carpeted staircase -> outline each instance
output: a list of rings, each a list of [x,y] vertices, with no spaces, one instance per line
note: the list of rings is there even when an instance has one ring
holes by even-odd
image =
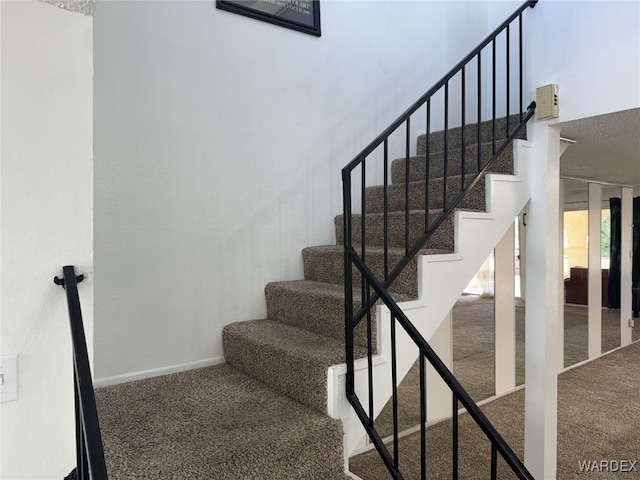
[[[117,474],[111,478],[244,478],[269,479],[298,478],[327,480],[345,478],[341,423],[327,416],[327,372],[330,366],[345,362],[342,215],[335,218],[336,244],[303,249],[304,279],[269,283],[266,287],[267,318],[230,324],[223,329],[223,341],[226,363],[222,376],[225,380],[206,380],[208,369],[201,369],[204,376],[203,393],[180,405],[180,395],[191,397],[190,387],[173,389],[174,401],[164,404],[161,385],[169,386],[198,374],[189,372],[98,390],[100,417],[107,419],[104,437],[108,468]],[[117,390],[130,389],[129,394],[141,399],[151,399],[149,410],[141,415],[157,427],[146,434],[157,438],[160,431],[174,447],[154,443],[141,447],[150,456],[154,448],[164,452],[157,460],[172,453],[172,470],[152,469],[157,473],[146,476],[127,475],[133,470],[144,471],[135,461],[144,457],[147,470],[154,461],[140,454],[125,460],[128,445],[134,446],[118,430],[119,424],[135,421],[117,409]],[[388,186],[390,263],[404,255],[405,158],[393,161],[391,169],[392,185]],[[373,186],[366,190],[366,219],[367,261],[374,273],[381,275],[383,268],[383,187]],[[410,240],[418,237],[424,230],[424,183],[426,136],[420,136],[417,143],[417,155],[410,158],[409,200]],[[430,135],[430,166],[429,203],[430,215],[437,215],[443,207],[443,164],[444,134],[437,132]],[[448,192],[457,192],[462,181],[461,129],[449,130]],[[417,262],[415,258],[397,279],[390,289],[397,301],[417,298]],[[454,252],[454,223],[451,217],[434,234],[421,253],[426,255]],[[201,454],[183,463],[177,458],[191,441],[201,444],[215,438],[218,447],[237,453],[206,458],[209,449],[197,448]],[[465,170],[467,174],[477,170],[477,125],[467,125],[465,132]],[[458,208],[481,211],[485,208],[485,183],[482,179],[464,198]],[[513,174],[513,149],[510,145],[495,161],[490,171]],[[481,131],[483,162],[490,158],[492,124],[484,121]],[[366,355],[366,331],[356,331],[356,357]],[[221,411],[207,404],[207,390],[228,407]],[[165,428],[156,424],[176,415],[184,420]],[[184,434],[183,429],[209,428],[207,435]],[[359,214],[353,230],[356,243],[361,240],[360,221]],[[506,132],[505,119],[499,119],[495,131]],[[206,426],[188,421],[191,415],[205,422]],[[226,394],[221,389],[229,389],[229,400],[221,401],[217,398]],[[224,416],[237,417],[231,429]],[[272,421],[278,424],[277,428],[264,428]],[[231,465],[221,465],[225,458],[231,459]],[[209,465],[205,468],[197,466],[198,461]],[[275,410],[267,405],[279,405]],[[176,381],[167,383],[169,376]]]
[[[305,279],[270,283],[266,287],[267,319],[229,324],[222,332],[226,360],[229,365],[266,384],[275,390],[323,414],[327,414],[327,371],[330,366],[344,362],[344,331],[343,240],[342,215],[335,218],[337,244],[304,248],[303,253]],[[405,159],[392,161],[392,185],[388,186],[389,224],[388,241],[392,258],[400,259],[404,253]],[[373,186],[366,190],[366,218],[367,260],[374,273],[382,274],[383,265],[383,187]],[[426,136],[418,138],[417,155],[410,158],[409,202],[410,206],[410,241],[424,232],[424,180]],[[442,153],[444,136],[441,131],[430,135],[431,162],[430,167],[430,215],[436,216],[442,210],[444,163]],[[461,129],[449,130],[449,190],[451,197],[458,191],[461,181],[462,149],[450,149],[461,141]],[[417,297],[417,263],[415,259],[390,288],[398,302]],[[431,238],[422,253],[428,255],[454,251],[453,219],[448,219]],[[465,134],[465,173],[477,171],[477,125],[468,125]],[[484,181],[482,179],[465,197],[458,208],[483,211],[485,204]],[[510,145],[496,160],[489,171],[513,174],[513,149]],[[492,124],[484,121],[481,131],[483,162],[490,157],[492,145],[486,142],[491,139]],[[366,331],[356,331],[357,356],[366,356]],[[354,240],[357,244],[361,238],[359,214],[354,224]],[[497,121],[496,130],[506,132],[505,118]],[[510,123],[513,127],[517,122],[512,118]]]

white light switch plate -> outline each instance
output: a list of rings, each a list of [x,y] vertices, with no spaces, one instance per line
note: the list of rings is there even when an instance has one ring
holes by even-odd
[[[18,399],[18,355],[7,355],[5,356],[0,356],[0,402],[6,402],[16,400]]]

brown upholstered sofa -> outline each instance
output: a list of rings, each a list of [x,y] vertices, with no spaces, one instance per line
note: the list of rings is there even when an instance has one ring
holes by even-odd
[[[570,270],[570,276],[564,280],[565,299],[565,303],[586,305],[588,302],[588,269],[585,267],[572,267]],[[605,307],[608,305],[608,287],[609,269],[602,269],[602,306]]]

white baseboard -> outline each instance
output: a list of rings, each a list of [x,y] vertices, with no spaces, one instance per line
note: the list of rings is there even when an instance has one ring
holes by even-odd
[[[152,369],[113,376],[96,379],[94,381],[94,387],[97,388],[135,381],[158,376],[212,366],[225,363],[225,357],[216,357],[212,358],[191,362]]]

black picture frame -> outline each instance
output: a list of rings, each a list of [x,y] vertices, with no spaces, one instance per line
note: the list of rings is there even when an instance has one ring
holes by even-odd
[[[235,13],[305,33],[316,36],[321,36],[320,21],[320,9],[319,0],[216,0],[216,8]]]

